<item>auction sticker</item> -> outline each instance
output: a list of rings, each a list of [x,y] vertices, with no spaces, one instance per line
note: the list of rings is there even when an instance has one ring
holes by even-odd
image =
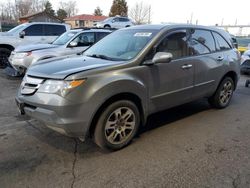
[[[135,33],[134,36],[137,37],[149,37],[153,34],[149,32],[138,32],[140,33]]]

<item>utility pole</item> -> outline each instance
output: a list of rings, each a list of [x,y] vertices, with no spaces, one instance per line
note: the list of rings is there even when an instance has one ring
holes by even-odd
[[[192,24],[193,16],[193,11],[191,14],[190,20],[190,24]]]
[[[152,23],[151,22],[151,5],[150,5],[148,10],[149,12],[148,20],[148,24]]]
[[[224,18],[222,18],[221,22],[221,26],[222,26],[224,22]]]

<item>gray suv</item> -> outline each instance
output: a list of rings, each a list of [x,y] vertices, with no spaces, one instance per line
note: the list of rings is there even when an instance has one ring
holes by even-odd
[[[233,46],[230,35],[224,31],[209,27],[186,25],[146,25],[122,29],[112,33],[88,49],[82,56],[57,60],[48,60],[49,63],[34,65],[27,71],[16,97],[17,104],[22,114],[26,114],[45,123],[50,128],[58,132],[84,140],[87,136],[93,138],[96,144],[103,148],[114,150],[122,148],[130,143],[140,126],[145,124],[149,115],[153,113],[201,98],[206,98],[213,107],[221,109],[229,105],[239,77],[240,54]]]

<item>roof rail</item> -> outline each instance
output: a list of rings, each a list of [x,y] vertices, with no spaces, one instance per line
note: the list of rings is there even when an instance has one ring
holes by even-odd
[[[70,30],[81,30],[79,29],[85,30],[98,29],[103,29],[113,31],[118,29],[114,28],[110,28],[98,27],[80,27],[78,28],[73,28]]]

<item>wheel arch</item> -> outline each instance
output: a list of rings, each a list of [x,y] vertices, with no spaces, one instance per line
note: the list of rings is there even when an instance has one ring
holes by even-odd
[[[133,93],[129,92],[122,92],[124,93],[119,93],[114,95],[109,98],[102,104],[101,105],[95,113],[92,119],[90,124],[88,133],[90,137],[92,137],[98,120],[101,114],[105,109],[106,107],[115,102],[121,100],[128,100],[134,103],[137,107],[139,111],[140,115],[140,120],[141,120],[140,124],[143,125],[145,124],[146,120],[145,114],[141,98],[137,95]]]
[[[4,48],[9,50],[12,51],[15,49],[12,45],[6,44],[0,44],[0,48]]]
[[[229,77],[233,80],[234,84],[234,91],[236,89],[238,80],[238,76],[236,72],[234,71],[230,71],[228,72],[224,75],[220,81],[218,86],[216,87],[218,88],[221,82],[227,77]]]

